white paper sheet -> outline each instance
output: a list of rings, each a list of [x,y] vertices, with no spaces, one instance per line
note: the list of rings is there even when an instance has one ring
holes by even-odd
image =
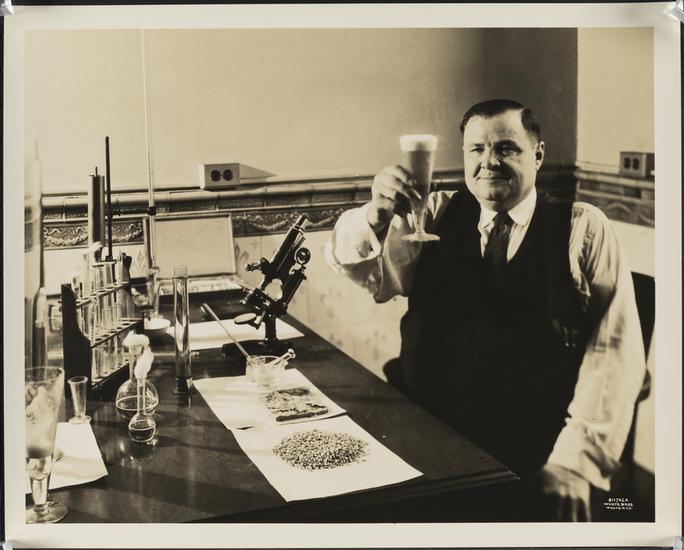
[[[344,409],[339,406],[327,397],[296,369],[286,369],[277,388],[304,387],[309,389],[312,395],[328,408],[328,413],[317,416],[277,422],[260,399],[261,393],[256,384],[250,381],[244,376],[225,377],[194,380],[193,383],[214,413],[228,429],[232,430],[257,426],[267,426],[305,422],[333,417],[345,413]]]
[[[190,351],[218,348],[232,341],[215,321],[202,322],[190,324]],[[233,336],[240,342],[245,341],[263,340],[265,336],[265,327],[263,323],[259,329],[245,324],[239,325],[231,319],[222,322]],[[304,334],[280,319],[276,319],[276,332],[279,339],[284,340],[300,337]],[[165,331],[174,337],[174,326],[172,325]]]
[[[60,459],[53,463],[53,468],[49,484],[49,490],[91,482],[108,475],[106,468],[101,456],[99,448],[90,424],[79,424],[58,423],[55,447],[62,451],[63,455]],[[29,475],[26,474],[26,493],[31,493]]]
[[[331,496],[384,486],[412,479],[422,474],[382,445],[347,416],[301,424],[239,430],[233,432],[240,446],[243,450],[286,501],[290,501]],[[333,468],[310,471],[289,465],[273,452],[273,448],[285,437],[296,432],[315,429],[331,432],[340,432],[359,438],[367,443],[365,459],[361,462],[348,464]]]

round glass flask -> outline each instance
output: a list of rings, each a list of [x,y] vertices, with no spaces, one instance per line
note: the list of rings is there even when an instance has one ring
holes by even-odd
[[[138,381],[134,375],[134,367],[142,352],[144,346],[129,346],[128,357],[129,355],[129,379],[122,384],[117,391],[115,398],[115,406],[120,416],[127,421],[130,421],[133,416],[138,412]],[[158,405],[159,401],[158,393],[154,385],[145,377],[143,380],[145,411],[147,414],[154,415]]]

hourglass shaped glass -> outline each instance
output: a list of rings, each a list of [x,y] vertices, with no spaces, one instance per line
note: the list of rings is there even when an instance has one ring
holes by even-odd
[[[64,394],[64,369],[56,367],[41,366],[25,370],[25,421],[26,443],[26,466],[31,482],[33,504],[26,508],[26,523],[54,523],[63,519],[68,510],[63,504],[48,501],[48,485],[52,467],[59,410]]]

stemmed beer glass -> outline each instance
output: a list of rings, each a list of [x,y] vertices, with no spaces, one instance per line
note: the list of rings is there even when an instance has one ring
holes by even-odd
[[[414,233],[402,236],[404,240],[421,242],[439,240],[439,236],[425,232],[424,228],[427,206],[427,200],[430,190],[435,153],[437,146],[437,137],[426,133],[400,136],[400,146],[405,158],[405,164],[412,175],[415,182],[415,188],[421,196],[420,201],[411,201],[411,210],[414,223]]]
[[[67,512],[66,506],[60,503],[48,502],[48,485],[52,467],[58,417],[61,402],[64,396],[64,370],[58,367],[42,366],[25,369],[25,411],[26,457],[27,470],[31,481],[33,504],[26,508],[26,523],[54,523],[63,519]]]

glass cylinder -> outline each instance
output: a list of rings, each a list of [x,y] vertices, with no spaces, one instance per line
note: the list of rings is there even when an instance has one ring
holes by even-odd
[[[189,308],[188,269],[186,265],[173,267],[174,316],[175,356],[175,373],[176,387],[173,393],[182,395],[193,393],[194,389],[192,380],[190,347],[189,340],[189,327],[190,323]]]

